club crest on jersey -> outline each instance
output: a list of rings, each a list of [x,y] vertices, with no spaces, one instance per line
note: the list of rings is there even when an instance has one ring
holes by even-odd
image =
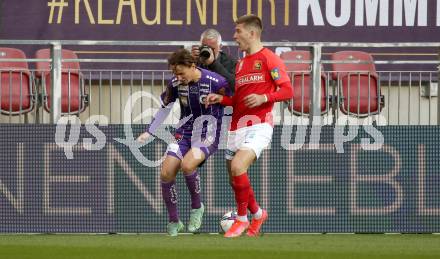
[[[191,86],[190,89],[190,93],[195,94],[193,93],[197,94],[199,91],[199,90],[197,86]]]
[[[277,68],[272,69],[271,72],[271,76],[273,80],[277,80],[280,79],[281,76],[280,75],[279,68],[275,67]]]
[[[253,69],[256,70],[261,70],[262,68],[262,62],[261,60],[257,60],[254,62]]]

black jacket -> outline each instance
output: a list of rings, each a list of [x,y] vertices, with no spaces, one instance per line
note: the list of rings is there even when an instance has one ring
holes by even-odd
[[[235,70],[237,62],[237,60],[231,56],[223,52],[218,52],[220,53],[220,55],[213,63],[208,66],[201,65],[201,67],[209,70],[219,74],[224,77],[228,82],[232,91],[233,92],[234,92],[235,86]]]

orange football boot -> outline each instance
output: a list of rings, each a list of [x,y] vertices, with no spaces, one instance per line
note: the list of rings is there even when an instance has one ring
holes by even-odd
[[[262,217],[259,219],[257,219],[253,218],[250,224],[248,229],[247,236],[252,237],[256,237],[259,235],[261,227],[266,220],[268,219],[268,215],[267,211],[263,209],[262,212]]]
[[[242,235],[247,229],[249,226],[249,222],[247,221],[245,222],[239,221],[237,218],[230,228],[224,235],[224,237],[229,238],[238,237]]]

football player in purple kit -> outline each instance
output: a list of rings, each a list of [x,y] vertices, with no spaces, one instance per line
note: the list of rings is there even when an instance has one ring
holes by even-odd
[[[189,51],[184,49],[179,49],[170,56],[168,63],[174,75],[166,89],[161,95],[162,107],[156,114],[145,132],[138,137],[137,141],[142,143],[146,141],[149,136],[153,135],[158,126],[163,123],[170,111],[174,102],[179,99],[181,113],[180,119],[187,120],[183,125],[176,129],[175,136],[176,142],[169,144],[165,159],[162,164],[160,177],[161,181],[162,195],[168,212],[169,220],[167,231],[170,236],[176,236],[184,229],[184,225],[179,219],[177,204],[176,176],[179,170],[182,170],[191,198],[191,206],[190,219],[188,225],[188,231],[194,233],[198,232],[201,226],[204,209],[200,196],[200,178],[196,169],[201,166],[205,160],[217,150],[219,141],[223,112],[223,107],[219,104],[205,108],[204,100],[209,93],[217,93],[230,95],[230,88],[225,78],[213,72],[197,67],[196,61]]]

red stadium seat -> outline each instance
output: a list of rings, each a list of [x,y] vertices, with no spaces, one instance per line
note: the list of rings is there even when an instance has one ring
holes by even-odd
[[[353,115],[359,117],[365,117],[380,113],[384,106],[384,99],[380,91],[380,87],[378,84],[378,77],[372,56],[368,53],[359,51],[342,51],[332,54],[331,59],[334,63],[332,65],[332,78],[337,81],[340,97],[340,108],[343,113],[349,115]],[[341,63],[343,62],[353,62],[351,63]]]
[[[310,111],[310,93],[311,61],[311,55],[309,51],[290,51],[286,52],[282,52],[280,56],[283,61],[296,61],[299,63],[286,63],[287,72],[291,75],[291,78],[294,94],[293,98],[288,108],[293,113],[297,115],[308,115]],[[321,114],[324,114],[328,112],[328,99],[326,83],[326,77],[323,72],[321,75]],[[299,62],[304,61],[303,64]]]
[[[25,54],[24,52],[18,49],[10,48],[0,48],[0,99],[1,107],[0,109],[2,114],[15,115],[25,114],[33,110],[35,104],[33,79],[28,67]],[[2,61],[2,59],[23,59],[23,61]]]
[[[80,69],[79,62],[62,62],[61,97],[61,114],[66,115],[78,114],[84,111],[86,107],[86,98],[83,79]],[[43,88],[44,108],[50,113],[51,99],[51,85],[50,62],[36,62],[36,76],[41,80]],[[37,51],[35,55],[37,59],[50,59],[50,49],[42,49]],[[73,51],[64,49],[62,51],[62,59],[79,59]]]

